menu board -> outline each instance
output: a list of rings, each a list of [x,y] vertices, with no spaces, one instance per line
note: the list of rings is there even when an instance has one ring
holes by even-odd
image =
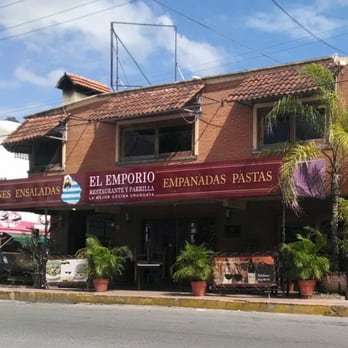
[[[48,285],[54,284],[75,283],[83,283],[87,282],[88,276],[88,264],[87,259],[54,259],[47,261],[46,270],[46,277]]]
[[[275,257],[272,255],[258,255],[256,256],[218,256],[214,257],[214,282],[215,286],[237,286],[239,285],[244,286],[248,285],[252,286],[263,285],[276,285],[276,266]]]

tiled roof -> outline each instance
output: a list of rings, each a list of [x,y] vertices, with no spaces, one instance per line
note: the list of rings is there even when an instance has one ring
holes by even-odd
[[[70,81],[72,85],[81,87],[85,88],[101,93],[109,93],[113,91],[107,86],[97,81],[93,80],[74,74],[69,73],[65,73],[60,79],[57,84],[57,88],[61,88],[62,84],[65,80],[69,80]]]
[[[184,107],[201,91],[204,86],[201,82],[189,82],[151,88],[142,89],[116,93],[107,95],[100,98],[96,98],[95,103],[89,105],[88,109],[83,112],[83,118],[93,120],[102,120],[106,119],[110,120],[127,118],[140,117],[162,113],[166,113],[179,110]],[[8,136],[3,143],[5,147],[9,148],[13,145],[35,139],[46,135],[64,121],[66,117],[60,107],[49,115],[34,115],[27,118],[18,129]]]
[[[10,146],[17,143],[21,143],[26,141],[30,141],[35,139],[46,135],[57,127],[65,120],[66,116],[61,113],[53,114],[53,115],[33,117],[29,117],[12,133],[4,140],[3,144],[6,148],[6,146]]]
[[[239,86],[235,88],[229,96],[227,101],[235,101],[254,102],[269,99],[273,97],[297,95],[309,95],[318,91],[318,87],[310,77],[304,75],[300,70],[305,66],[302,64],[298,64],[261,71],[253,72],[249,75],[248,73],[245,79],[241,82]],[[332,58],[317,62],[331,69],[335,68],[335,64]]]
[[[90,113],[89,119],[99,120],[108,119],[114,119],[133,118],[157,114],[177,111],[185,106],[203,89],[204,85],[202,82],[192,82],[188,83],[183,83],[138,90],[116,93],[105,98],[105,102],[100,104],[92,109]]]

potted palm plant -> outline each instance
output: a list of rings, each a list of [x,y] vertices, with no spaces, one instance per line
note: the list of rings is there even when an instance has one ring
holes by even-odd
[[[103,246],[97,238],[93,236],[89,236],[86,240],[86,247],[79,250],[75,255],[80,258],[83,257],[88,259],[88,277],[93,280],[93,284],[97,292],[107,291],[110,279],[114,276],[122,274],[129,249],[126,246],[114,248],[110,248]]]
[[[300,234],[297,235],[297,241],[283,245],[281,251],[282,253],[291,265],[292,272],[298,280],[298,284],[301,296],[304,298],[309,298],[312,296],[315,289],[317,280],[322,279],[325,274],[329,271],[330,265],[328,258],[320,254],[326,244],[325,239],[319,231],[315,231],[315,237],[313,241],[309,235],[303,236]]]
[[[175,263],[173,267],[175,271],[174,270],[173,277],[174,281],[179,281],[183,280],[190,281],[191,283],[192,292],[194,296],[204,296],[206,292],[207,286],[207,281],[211,280],[212,274],[212,251],[208,250],[205,246],[201,245],[196,245],[186,242],[184,247],[180,254],[177,258]]]

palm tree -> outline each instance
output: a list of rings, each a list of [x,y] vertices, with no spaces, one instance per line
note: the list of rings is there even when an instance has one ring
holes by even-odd
[[[265,125],[270,133],[278,122],[288,115],[292,115],[296,119],[303,119],[317,130],[325,134],[325,144],[314,141],[301,141],[294,139],[279,150],[284,154],[280,171],[280,185],[284,204],[296,211],[300,211],[299,199],[294,180],[294,173],[300,162],[306,162],[318,158],[326,158],[328,164],[327,168],[330,180],[330,194],[331,216],[330,232],[332,263],[333,270],[337,272],[339,265],[339,241],[338,234],[340,201],[345,202],[341,196],[342,177],[345,167],[345,157],[348,152],[348,112],[336,87],[335,75],[327,68],[318,64],[309,64],[303,70],[303,74],[311,78],[319,88],[319,97],[321,105],[325,107],[325,122],[319,122],[320,113],[317,107],[303,102],[300,98],[287,96],[280,99],[265,117]]]

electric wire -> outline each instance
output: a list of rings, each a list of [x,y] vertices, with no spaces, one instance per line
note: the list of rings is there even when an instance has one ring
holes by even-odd
[[[113,5],[112,6],[88,13],[80,16],[74,17],[64,21],[54,23],[44,26],[40,27],[24,32],[16,34],[8,35],[9,36],[0,37],[0,41],[3,41],[12,39],[28,35],[37,32],[43,31],[49,28],[54,27],[79,20],[108,11],[112,10],[113,9],[121,7],[126,6],[136,1],[137,0],[130,0],[121,4]]]
[[[194,66],[190,66],[187,68],[193,71],[191,72],[194,74],[198,72],[202,72],[205,71],[210,70],[216,67],[226,67],[231,65],[236,64],[250,60],[260,57],[259,53],[242,59],[237,60],[233,60],[219,59],[207,62],[197,66],[198,68],[202,67],[201,69],[197,69],[193,70]],[[312,42],[305,42],[299,45],[278,50],[273,51],[273,53],[281,53],[289,51],[307,46],[313,45],[316,43]],[[159,77],[165,77],[169,76],[169,72],[167,75],[161,74],[156,74],[152,76],[152,78]],[[348,35],[348,32],[344,32],[331,37],[339,37]],[[164,80],[162,79],[156,79],[152,82],[157,83]],[[302,39],[292,40],[288,42],[302,41],[306,41]],[[238,72],[244,72],[249,70],[247,69],[243,70],[238,70]],[[223,64],[213,64],[211,65],[209,64],[221,62]],[[281,45],[281,43],[278,44]]]
[[[1,115],[2,114],[7,114],[16,113],[19,111],[23,111],[27,110],[42,107],[40,106],[45,107],[49,106],[50,107],[55,105],[57,104],[50,104],[53,102],[58,102],[58,100],[47,100],[47,102],[44,102],[30,105],[23,107],[0,110]],[[4,117],[8,117],[6,116],[1,116]]]
[[[239,46],[247,49],[250,51],[258,51],[253,48],[236,40],[225,34],[220,32],[213,27],[205,23],[186,14],[185,13],[174,8],[161,1],[157,0],[150,0],[156,3],[162,7],[167,9],[181,16],[189,21],[190,21],[204,28],[229,41],[239,45]],[[260,55],[272,61],[278,63],[282,63],[279,60],[261,51],[260,50]]]
[[[95,0],[85,3],[81,4],[77,6],[72,7],[46,16],[41,17],[10,27],[8,27],[8,29],[13,28],[17,26],[21,26],[27,24],[46,18],[51,17],[58,14],[83,6],[86,6],[95,2],[99,1],[101,0]],[[196,20],[191,17],[188,16],[177,10],[170,8],[172,10],[181,15],[185,16],[185,18],[196,21],[198,25],[202,25],[207,29],[211,30],[211,29],[215,31],[216,30],[212,28],[203,23]],[[287,43],[287,42],[269,46],[273,47],[277,45],[282,45]],[[240,60],[238,61],[231,61],[231,64],[235,62],[240,62],[245,60]],[[24,33],[20,33],[17,35],[22,35],[30,33],[28,32]],[[211,66],[204,70],[208,70],[216,66]],[[160,4],[169,8],[169,6],[162,3]],[[203,68],[199,70],[194,70],[197,71],[203,71]],[[34,29],[34,31],[29,31],[31,32],[39,31],[35,29]],[[158,2],[156,3],[161,3],[157,0],[152,0]],[[43,30],[43,28],[38,28],[40,29],[38,30]],[[296,39],[299,40],[303,40],[304,38],[300,39]],[[291,40],[291,42],[292,42],[297,40]],[[251,58],[254,58],[259,56],[255,56]],[[78,18],[76,18],[72,20],[76,20]],[[291,49],[297,48],[297,46],[293,48]],[[5,39],[7,38],[2,38]]]
[[[5,8],[21,3],[25,1],[26,0],[18,0],[16,1],[2,5],[1,4],[0,9]]]
[[[78,5],[52,14],[34,19],[33,20],[18,24],[18,25],[10,27],[7,29],[26,24],[56,15],[82,6],[86,6],[95,2],[99,1],[101,0],[96,0]],[[207,29],[216,31],[215,29],[210,27],[205,24],[190,17],[177,10],[170,8],[172,10],[190,20],[196,21],[199,25],[203,26]],[[10,37],[15,37],[25,35],[30,33],[45,29],[43,27],[41,28],[35,29],[29,32],[22,33],[16,34]],[[206,69],[194,70],[197,71],[202,71],[211,69],[212,68],[216,66],[211,66]],[[270,46],[271,47],[273,47],[277,45],[281,45],[286,44],[286,42]],[[231,64],[237,62],[245,61],[245,59],[231,62]],[[80,18],[74,18],[70,20],[67,21],[69,21],[76,20]],[[54,25],[64,24],[65,22],[63,23],[54,23]],[[169,8],[169,6],[162,3],[160,4]],[[123,6],[126,4],[121,4],[119,5],[115,5],[118,6]],[[157,0],[152,0],[158,3],[161,3]],[[1,38],[0,39],[0,40],[5,39],[7,38],[5,37]],[[252,58],[258,57],[259,55],[251,57]],[[132,2],[133,1],[129,1],[127,4]],[[102,10],[102,11],[107,10],[110,8]],[[299,40],[303,40],[304,38],[300,39],[296,39]],[[291,42],[295,41],[297,40],[291,40]],[[229,64],[223,64],[226,65],[231,65]],[[248,49],[252,50],[250,47]],[[263,55],[261,54],[260,54],[261,57]],[[292,48],[293,49],[297,47]],[[87,14],[90,15],[92,14]]]
[[[6,31],[24,26],[30,24],[46,19],[77,9],[86,6],[90,5],[94,3],[102,1],[103,0],[92,0],[94,1],[90,1],[68,8],[66,8],[62,10],[43,16],[34,18],[33,19],[10,26],[8,26],[2,29],[0,29],[0,32]]]
[[[281,11],[286,15],[295,23],[306,32],[315,39],[323,44],[328,47],[337,51],[347,54],[345,51],[337,47],[332,45],[322,38],[314,33],[304,25],[300,22],[294,17],[283,7],[275,0],[271,0],[274,5]],[[152,0],[155,1],[157,0]]]
[[[336,85],[339,85],[340,84],[348,81],[348,79],[342,79],[344,80],[340,80],[336,81]],[[30,108],[34,108],[41,105],[44,106],[46,105],[44,104],[39,104],[35,105],[28,107],[28,109]],[[27,107],[23,108],[13,109],[7,109],[10,110],[22,110],[27,109]],[[221,101],[216,101],[218,100],[214,101],[214,103],[221,103]],[[54,106],[58,108],[61,107],[63,107],[58,105],[59,106]],[[71,116],[75,118],[79,116]],[[82,119],[80,116],[79,119]],[[90,121],[91,120],[87,121],[90,122]],[[204,105],[206,104],[201,104]],[[43,111],[45,111],[44,109]],[[39,110],[38,112],[40,112]],[[83,120],[85,120],[84,118]]]

